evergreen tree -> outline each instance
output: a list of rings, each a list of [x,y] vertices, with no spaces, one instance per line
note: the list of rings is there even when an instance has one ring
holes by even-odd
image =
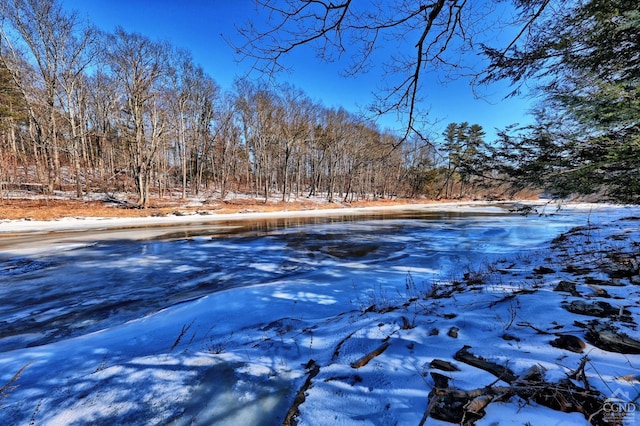
[[[521,160],[518,167],[512,169],[512,176],[517,179],[524,178],[541,183],[554,195],[598,193],[607,198],[620,201],[635,202],[640,201],[640,39],[640,4],[635,0],[591,0],[574,2],[564,12],[532,27],[532,36],[509,56],[500,51],[484,48],[492,61],[488,79],[507,78],[517,82],[529,77],[536,77],[545,82],[540,88],[544,98],[544,107],[536,125],[527,132],[522,141],[534,155]],[[535,169],[540,173],[536,177],[530,173]]]
[[[21,120],[25,120],[25,101],[20,91],[7,68],[0,61],[0,129],[7,126],[6,123],[6,119]]]
[[[481,166],[478,161],[480,152],[485,143],[484,140],[485,133],[481,125],[475,124],[471,125],[467,122],[460,123],[450,123],[445,129],[443,133],[444,141],[442,148],[445,152],[447,160],[447,165],[445,182],[443,188],[445,197],[450,198],[453,194],[453,187],[455,183],[459,183],[459,196],[462,197],[465,189],[470,183],[473,176],[482,175]]]

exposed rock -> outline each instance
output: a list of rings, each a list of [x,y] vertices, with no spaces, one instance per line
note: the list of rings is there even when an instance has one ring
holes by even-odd
[[[603,301],[597,301],[589,303],[581,300],[575,300],[570,303],[563,304],[563,307],[570,312],[582,315],[594,316],[602,318],[613,317],[620,315],[630,315],[630,311],[614,307],[610,303]]]
[[[513,335],[508,333],[504,333],[502,336],[503,339],[507,341],[515,341],[519,342],[521,339],[516,336]]]
[[[582,266],[577,266],[572,264],[568,264],[564,269],[563,267],[562,272],[573,273],[571,274],[578,275],[584,275],[590,272],[591,272],[591,268],[586,267]]]
[[[555,270],[545,266],[539,266],[533,270],[534,273],[539,275],[550,274],[555,272]]]
[[[639,274],[640,270],[639,269],[638,260],[632,255],[617,253],[609,255],[610,262],[607,263],[603,269],[608,274],[610,278],[629,278]]]
[[[447,334],[449,337],[456,338],[458,337],[459,328],[454,326],[450,328]]]
[[[575,282],[562,280],[558,284],[555,288],[554,291],[561,292],[567,292],[574,296],[580,296],[581,294],[577,291]]]
[[[436,372],[431,372],[430,374],[432,378],[434,381],[434,386],[438,388],[447,388],[449,385],[449,379],[448,377]]]
[[[609,280],[604,280],[596,278],[590,276],[586,276],[584,280],[587,285],[609,286],[622,286],[625,284],[621,284],[619,281]]]
[[[612,265],[605,270],[609,277],[613,279],[618,278],[629,278],[635,275],[636,271],[633,270],[620,265]]]

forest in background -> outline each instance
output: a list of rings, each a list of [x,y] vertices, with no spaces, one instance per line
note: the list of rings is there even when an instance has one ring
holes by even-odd
[[[483,46],[485,55],[493,60],[485,79],[511,78],[515,81],[547,71],[546,104],[538,113],[537,124],[526,129],[503,129],[497,141],[486,141],[481,125],[452,122],[436,141],[409,123],[407,134],[398,135],[342,108],[327,108],[310,98],[302,89],[285,84],[274,86],[257,80],[237,79],[232,90],[224,90],[194,60],[189,52],[118,27],[113,33],[104,33],[61,7],[57,0],[14,0],[1,5],[2,24],[0,38],[0,191],[23,189],[49,194],[57,190],[74,191],[78,199],[89,193],[130,193],[143,208],[154,197],[214,194],[223,200],[230,193],[242,193],[266,200],[275,193],[285,201],[292,197],[311,196],[343,201],[397,197],[458,198],[496,198],[512,196],[520,191],[543,190],[561,197],[576,193],[595,193],[605,198],[634,202],[638,196],[638,74],[637,40],[633,37],[640,21],[635,2],[580,2],[555,20],[548,37],[532,37],[527,50],[517,50],[511,55]],[[438,0],[427,17],[436,25],[444,2]],[[549,1],[517,1],[541,13]],[[566,52],[567,41],[576,42],[580,36],[581,48]],[[544,65],[562,52],[565,59]]]
[[[344,109],[327,108],[309,98],[301,89],[289,85],[271,86],[247,79],[238,79],[232,91],[224,91],[193,59],[189,52],[119,28],[112,34],[100,32],[63,10],[56,2],[47,2],[50,8],[13,8],[8,3],[3,10],[11,25],[3,27],[0,73],[2,100],[0,136],[0,181],[3,189],[25,189],[49,194],[55,190],[74,191],[78,199],[89,193],[135,193],[139,205],[146,206],[152,194],[158,198],[179,192],[184,197],[205,192],[224,198],[230,192],[267,198],[274,193],[286,200],[291,196],[321,196],[330,201],[398,197],[462,197],[475,193],[480,183],[468,173],[473,157],[484,143],[484,132],[479,125],[452,124],[448,129],[445,151],[437,150],[435,143],[416,136],[407,141]]]

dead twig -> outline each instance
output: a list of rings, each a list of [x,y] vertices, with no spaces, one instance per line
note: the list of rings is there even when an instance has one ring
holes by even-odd
[[[544,378],[544,369],[538,366],[534,366],[518,377],[508,382],[509,386],[496,386],[497,381],[487,386],[471,390],[462,390],[450,387],[444,388],[434,387],[429,394],[429,401],[427,411],[423,417],[422,425],[428,416],[437,419],[465,425],[472,425],[478,419],[484,416],[484,408],[493,401],[504,401],[514,396],[563,412],[580,412],[591,424],[622,425],[622,417],[613,417],[603,408],[607,400],[599,391],[590,388],[586,380],[584,389],[568,379],[562,380],[557,383],[548,382]],[[479,368],[483,368],[495,375],[503,373],[506,368],[496,369],[493,363],[486,365],[484,360],[478,362],[478,357],[468,353],[466,346],[459,352],[466,351],[465,359],[469,359]],[[575,371],[569,377],[579,377],[584,374],[584,369],[588,360],[585,356]]]
[[[14,384],[20,377],[23,373],[34,361],[30,361],[20,368],[7,383],[0,388],[0,399],[3,399],[9,396],[10,392],[15,388]]]

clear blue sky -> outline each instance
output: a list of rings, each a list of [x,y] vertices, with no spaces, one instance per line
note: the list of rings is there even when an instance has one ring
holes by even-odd
[[[113,31],[117,25],[129,32],[137,32],[156,40],[166,40],[178,47],[189,50],[196,61],[225,89],[231,89],[234,78],[247,72],[251,64],[242,62],[238,64],[233,50],[224,40],[237,38],[236,27],[260,16],[252,0],[61,0],[64,7],[78,12],[81,18],[86,18],[104,31]],[[448,123],[465,121],[482,125],[487,133],[487,140],[492,140],[495,135],[494,128],[503,128],[515,122],[526,123],[530,120],[526,113],[530,106],[530,99],[502,99],[509,89],[504,85],[497,85],[484,90],[483,99],[475,99],[468,81],[458,80],[448,84],[430,83],[423,95],[423,105],[430,109],[429,121],[438,121],[431,134],[439,135]],[[340,77],[341,64],[323,64],[309,51],[301,51],[290,57],[293,70],[280,77],[303,90],[313,99],[329,107],[341,106],[348,110],[355,112],[371,103],[380,75],[375,72],[353,78]],[[394,117],[388,117],[379,122],[382,127],[402,128],[402,123],[396,123]]]

